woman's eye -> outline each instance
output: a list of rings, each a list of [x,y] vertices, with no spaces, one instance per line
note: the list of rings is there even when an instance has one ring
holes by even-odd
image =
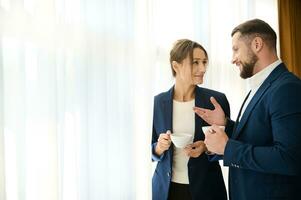
[[[200,63],[197,61],[195,61],[192,63],[198,65]]]

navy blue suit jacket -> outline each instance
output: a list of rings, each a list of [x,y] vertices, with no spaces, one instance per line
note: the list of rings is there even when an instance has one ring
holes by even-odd
[[[152,138],[152,161],[158,161],[153,177],[152,184],[152,194],[153,200],[167,200],[172,172],[173,150],[173,145],[159,157],[153,152],[157,143],[158,138],[161,133],[166,133],[167,129],[172,131],[173,87],[168,91],[160,94],[155,97],[154,102],[153,127]],[[204,153],[197,158],[190,158],[188,164],[189,187],[193,200],[223,200],[227,199],[225,187],[219,163],[217,161],[209,162],[207,157]],[[209,99],[212,96],[216,98],[224,110],[228,117],[230,114],[230,107],[225,95],[215,91],[203,88],[196,87],[195,92],[195,105],[203,108],[214,109],[214,108]],[[196,115],[195,116],[195,130],[194,141],[204,140],[204,135],[201,126],[209,125]]]
[[[300,174],[301,166],[301,85],[301,80],[287,70],[284,64],[280,64],[272,72],[263,83],[251,100],[241,118],[240,122],[233,126],[234,122],[230,122],[227,126],[234,127],[231,138],[227,143],[224,155],[224,165],[229,166],[229,178],[230,200],[262,200],[264,199],[275,200],[281,199],[290,200],[297,200],[301,199],[301,178]]]

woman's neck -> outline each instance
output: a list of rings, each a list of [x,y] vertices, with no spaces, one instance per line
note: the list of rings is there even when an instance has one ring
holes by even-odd
[[[195,97],[195,93],[194,91],[196,86],[194,85],[183,84],[175,83],[174,90],[174,94],[173,99],[177,101],[184,102],[193,100]]]

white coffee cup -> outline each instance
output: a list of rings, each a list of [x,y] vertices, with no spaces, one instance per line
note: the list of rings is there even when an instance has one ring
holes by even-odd
[[[214,133],[213,128],[212,130],[212,126],[204,126],[203,125],[202,130],[204,134],[208,131],[210,131],[210,133]],[[220,129],[224,131],[225,130],[225,126],[219,126]]]
[[[179,148],[183,148],[187,146],[187,145],[192,143],[193,137],[192,139],[193,135],[192,134],[182,133],[174,133],[170,135],[171,139],[171,140],[176,147]]]
[[[203,125],[202,130],[204,134],[208,131],[213,134],[214,134],[214,129],[213,131],[212,126],[204,126]],[[204,152],[208,155],[213,155],[215,154],[209,151]],[[224,131],[225,130],[225,126],[219,126],[220,129]]]

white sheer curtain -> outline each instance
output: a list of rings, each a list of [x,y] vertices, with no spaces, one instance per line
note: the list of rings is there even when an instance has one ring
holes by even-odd
[[[1,69],[1,109],[0,156],[1,184],[0,199],[15,200],[55,200],[142,199],[150,195],[151,171],[149,143],[151,130],[152,96],[150,92],[152,71],[150,60],[154,60],[148,38],[148,10],[147,1],[121,0],[57,0],[39,0],[11,1],[1,1]]]
[[[231,41],[230,32],[235,25],[248,18],[260,17],[269,22],[277,29],[276,0],[239,1],[235,0],[219,1],[175,0],[0,0],[0,200],[53,200],[150,199],[151,183],[150,138],[151,132],[153,95],[168,89],[173,82],[168,61],[168,54],[173,41],[180,38],[188,38],[199,41],[208,51],[211,61],[204,86],[225,92],[230,100],[234,118],[246,90],[244,82],[240,80],[237,70],[230,64],[231,54]]]

